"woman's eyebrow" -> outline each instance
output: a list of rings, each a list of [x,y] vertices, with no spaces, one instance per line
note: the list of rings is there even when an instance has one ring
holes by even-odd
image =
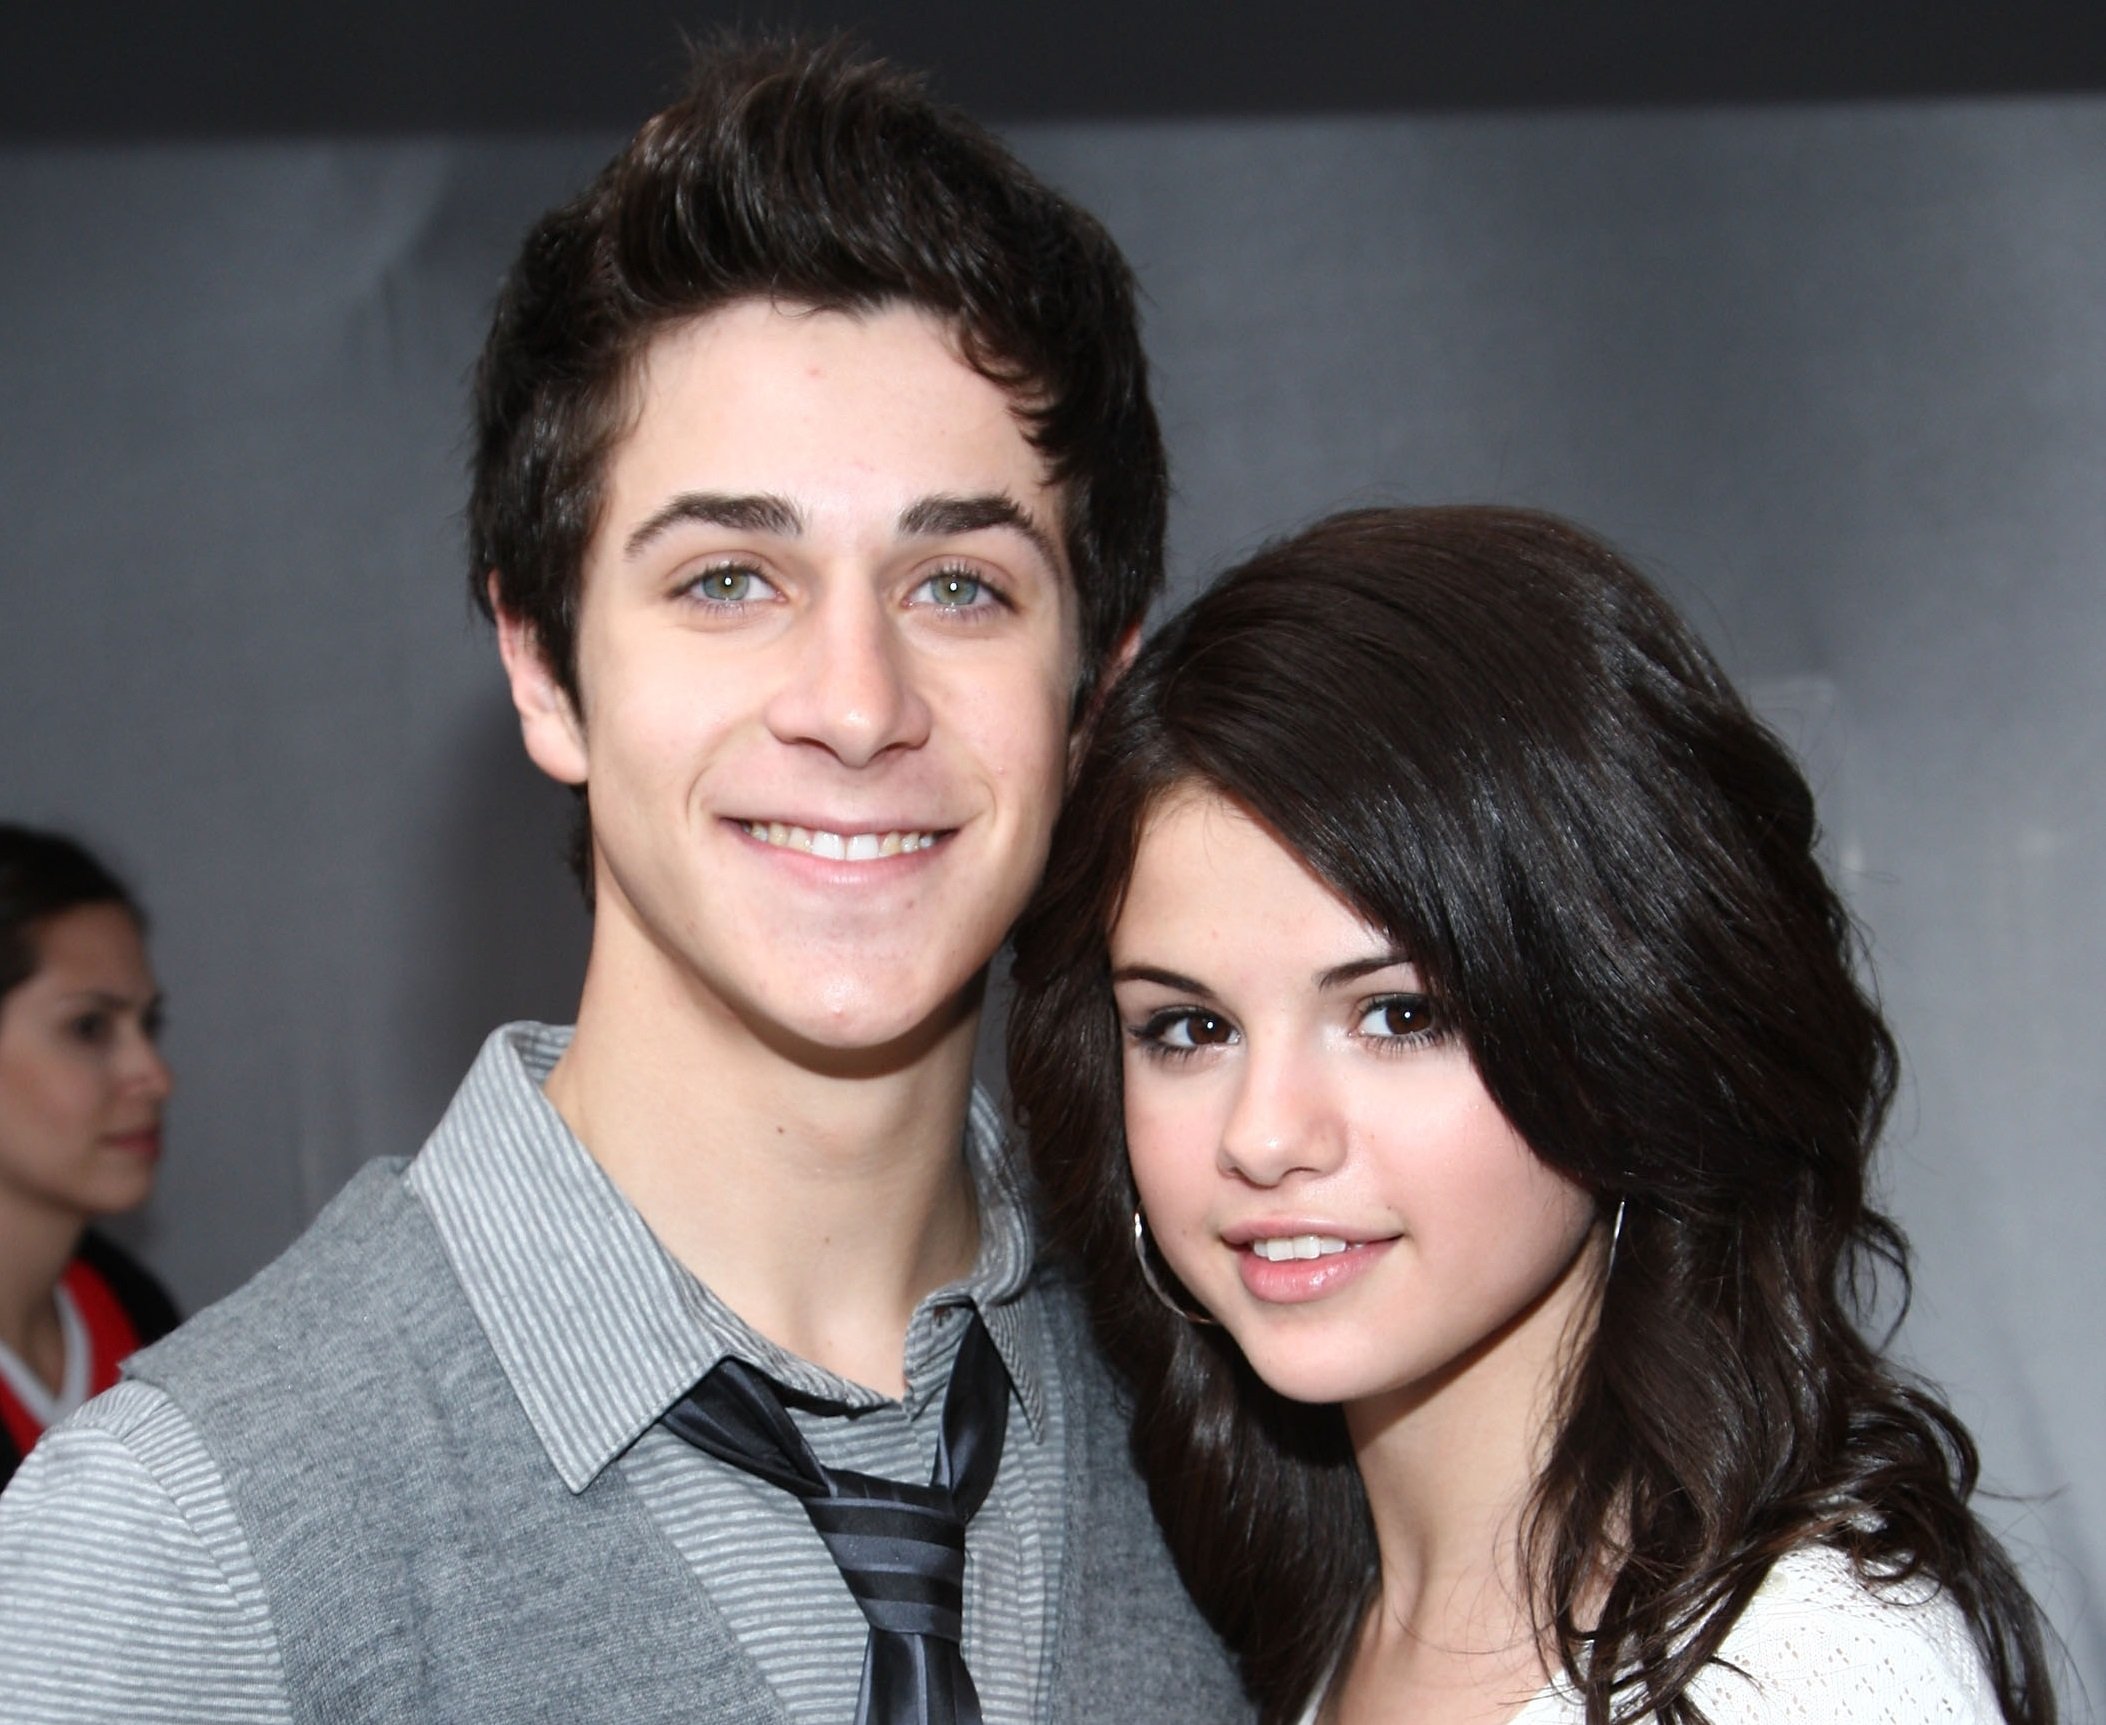
[[[1139,964],[1118,967],[1112,971],[1111,980],[1115,983],[1134,981],[1153,983],[1175,991],[1211,996],[1211,991],[1206,984],[1195,979],[1163,968]]]
[[[84,1006],[108,1010],[126,1010],[140,1005],[142,997],[134,996],[91,987],[68,992],[57,997],[60,1005],[69,1010]],[[160,995],[144,997],[147,1005],[158,1003]]]
[[[1320,972],[1315,981],[1320,990],[1333,988],[1359,980],[1367,975],[1393,968],[1410,966],[1411,960],[1402,951],[1393,949],[1385,952],[1340,964]]]

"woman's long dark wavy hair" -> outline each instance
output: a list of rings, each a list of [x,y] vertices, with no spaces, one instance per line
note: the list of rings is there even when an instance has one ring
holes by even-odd
[[[2047,1725],[2056,1717],[2038,1614],[2005,1554],[1967,1508],[1978,1466],[1970,1436],[1934,1393],[1891,1368],[1859,1326],[1878,1270],[1907,1278],[1905,1241],[1867,1201],[1867,1161],[1896,1084],[1893,1041],[1855,972],[1855,927],[1815,857],[1815,808],[1801,773],[1668,604],[1608,548],[1566,522],[1518,510],[1460,507],[1352,512],[1329,519],[1238,567],[1175,618],[1106,697],[1054,839],[1046,882],[1017,932],[1009,1071],[1056,1243],[1081,1261],[1097,1331],[1136,1399],[1135,1449],[1187,1585],[1239,1658],[1266,1721],[1290,1721],[1346,1649],[1377,1582],[1373,1528],[1338,1408],[1290,1403],[1260,1384],[1222,1331],[1181,1322],[1152,1297],[1137,1273],[1107,946],[1148,815],[1173,788],[1201,787],[1240,803],[1412,958],[1506,1117],[1545,1161],[1625,1213],[1597,1329],[1574,1365],[1523,1534],[1535,1613],[1594,1725],[1644,1718],[1693,1725],[1704,1717],[1688,1690],[1778,1556],[1809,1541],[1841,1548],[1866,1579],[1933,1579],[1965,1613],[2008,1721]]]

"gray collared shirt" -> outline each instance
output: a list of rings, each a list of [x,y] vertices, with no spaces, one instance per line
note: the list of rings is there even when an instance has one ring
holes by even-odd
[[[519,1024],[493,1034],[407,1180],[431,1217],[474,1313],[555,1470],[574,1494],[618,1468],[704,1584],[794,1720],[836,1722],[853,1716],[868,1627],[795,1498],[695,1452],[657,1423],[664,1410],[726,1353],[839,1410],[793,1415],[824,1463],[925,1481],[932,1465],[944,1391],[968,1307],[979,1309],[1012,1380],[1012,1411],[1000,1474],[969,1533],[965,1651],[990,1725],[1022,1725],[1047,1716],[1052,1607],[1061,1566],[1064,1417],[1040,1307],[1030,1285],[1033,1236],[995,1111],[976,1095],[965,1140],[980,1210],[980,1253],[970,1276],[925,1298],[905,1338],[905,1395],[897,1402],[786,1353],[752,1330],[666,1252],[545,1100],[539,1086],[567,1042],[567,1030]],[[0,1502],[0,1686],[14,1719],[260,1721],[289,1717],[268,1600],[217,1470],[181,1412],[149,1385],[126,1383],[45,1437]]]

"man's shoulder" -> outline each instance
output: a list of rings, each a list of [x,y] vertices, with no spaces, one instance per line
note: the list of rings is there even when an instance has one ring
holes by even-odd
[[[278,1495],[338,1484],[351,1485],[413,1468],[418,1452],[391,1446],[382,1433],[415,1417],[448,1431],[469,1403],[480,1406],[498,1393],[481,1380],[500,1376],[493,1364],[479,1372],[487,1354],[432,1223],[405,1184],[401,1160],[369,1162],[284,1252],[243,1285],[125,1363],[125,1378],[160,1390],[193,1425],[239,1503],[267,1482]]]
[[[213,1460],[184,1415],[161,1391],[144,1383],[121,1383],[45,1434],[0,1502],[0,1689],[11,1696],[9,1719],[81,1722],[155,1718],[276,1720],[287,1716],[276,1632],[254,1562]]]
[[[371,1291],[388,1288],[401,1269],[402,1237],[415,1208],[402,1185],[402,1159],[378,1159],[362,1168],[287,1249],[236,1290],[199,1312],[161,1341],[135,1354],[124,1366],[125,1376],[161,1386],[184,1400],[180,1387],[233,1373],[252,1379],[262,1357],[312,1352],[355,1318],[367,1328],[376,1314]],[[413,1290],[396,1283],[395,1298],[408,1301]]]

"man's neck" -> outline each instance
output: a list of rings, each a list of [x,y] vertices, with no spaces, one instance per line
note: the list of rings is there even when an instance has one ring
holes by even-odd
[[[902,1391],[904,1331],[921,1297],[968,1272],[978,1247],[978,1224],[971,1177],[962,1149],[978,1011],[976,998],[916,1047],[889,1059],[839,1059],[771,1044],[719,1001],[699,997],[658,966],[606,964],[597,955],[588,975],[574,1039],[544,1086],[550,1102],[670,1252],[754,1328],[793,1353],[886,1394]]]

